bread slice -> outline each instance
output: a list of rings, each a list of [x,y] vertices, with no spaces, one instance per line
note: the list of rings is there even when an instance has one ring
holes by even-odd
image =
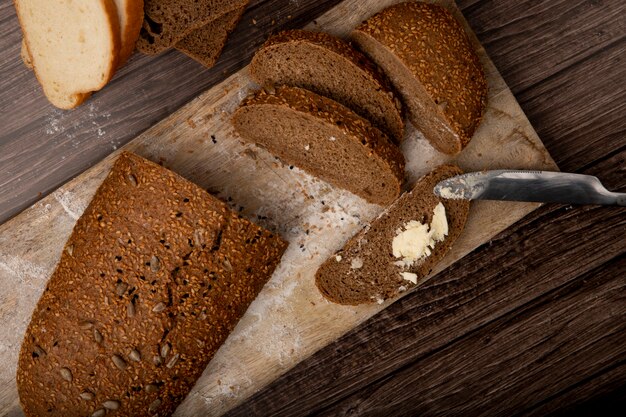
[[[218,59],[230,33],[236,26],[246,8],[243,7],[227,13],[204,26],[191,32],[181,40],[175,44],[176,49],[184,53],[201,64],[209,68],[213,67]]]
[[[380,216],[348,242],[344,248],[326,260],[316,273],[316,285],[326,299],[336,303],[351,305],[378,302],[391,298],[421,282],[444,256],[462,232],[468,216],[469,202],[465,200],[450,200],[440,199],[433,194],[433,189],[439,181],[461,173],[459,167],[445,165],[437,168],[417,181],[412,190],[404,194]],[[449,228],[447,237],[442,241],[436,243],[430,255],[409,267],[396,265],[397,259],[392,252],[392,243],[397,233],[411,220],[416,220],[424,224],[430,224],[433,217],[433,210],[441,202],[444,206]],[[403,277],[402,272],[414,274],[409,281]]]
[[[438,5],[416,2],[407,2],[388,7],[358,26],[351,34],[352,41],[384,70],[402,96],[412,123],[421,130],[436,149],[447,154],[457,154],[467,145],[480,122],[486,107],[487,97],[487,85],[484,73],[476,53],[462,26],[449,11]]]
[[[21,347],[16,378],[20,401],[26,417],[111,416],[151,417],[172,415],[273,272],[287,245],[281,238],[230,211],[226,204],[171,171],[130,153],[122,153],[75,226],[58,263],[35,309]]]
[[[404,158],[399,149],[379,130],[349,109],[330,99],[301,88],[282,86],[271,92],[262,90],[246,100],[235,113],[233,121],[235,129],[243,139],[265,148],[288,164],[292,164],[336,186],[347,190],[372,203],[386,205],[393,201],[399,194],[404,175]]]
[[[143,20],[144,0],[115,0],[119,20],[121,43],[118,62],[118,67],[123,65],[133,53],[135,49],[135,45],[137,41]]]
[[[52,2],[37,0],[15,0],[15,6],[35,72],[47,98],[56,106],[62,108],[73,108],[84,100],[84,93],[98,90],[104,86],[112,76],[117,65],[120,44],[119,27],[114,0],[98,0],[87,2]]]
[[[124,64],[133,53],[143,19],[143,0],[115,0],[120,28],[120,50],[118,60],[118,68]],[[27,68],[32,69],[32,61],[24,39],[23,38],[22,42],[20,55],[24,64]]]
[[[144,0],[144,21],[136,47],[145,54],[157,54],[173,46],[191,32],[205,25],[228,12],[244,7],[248,4],[249,0]]]
[[[400,101],[395,95],[390,83],[377,67],[365,56],[340,39],[325,33],[300,30],[290,30],[272,36],[255,55],[250,66],[251,75],[261,85],[287,85],[301,87],[333,99],[349,108],[361,116],[370,120],[377,127],[386,133],[398,143],[402,140],[404,132],[404,123],[402,118]]]

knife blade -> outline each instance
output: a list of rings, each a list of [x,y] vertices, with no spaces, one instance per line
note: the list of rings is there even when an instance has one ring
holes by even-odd
[[[577,204],[612,205],[626,206],[626,193],[617,193],[608,191],[597,177],[579,174],[539,171],[498,170],[462,174],[439,182],[434,189],[435,194],[442,198],[455,199],[467,199],[517,201]]]

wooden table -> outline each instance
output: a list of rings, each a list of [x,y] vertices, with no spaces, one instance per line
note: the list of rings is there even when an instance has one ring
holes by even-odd
[[[304,362],[229,415],[407,415],[542,414],[575,410],[599,414],[626,402],[626,213],[625,209],[546,205],[395,304]],[[106,89],[73,113],[54,110],[44,100],[32,73],[24,68],[19,59],[20,34],[11,0],[0,0],[0,223],[79,173],[248,62],[252,53],[269,33],[283,27],[299,27],[335,4],[337,0],[253,0],[218,65],[209,71],[175,51],[156,57],[135,55]],[[539,1],[525,0],[462,0],[459,6],[522,106],[542,140],[562,170],[596,175],[612,190],[626,192],[626,19],[626,3],[620,0]]]

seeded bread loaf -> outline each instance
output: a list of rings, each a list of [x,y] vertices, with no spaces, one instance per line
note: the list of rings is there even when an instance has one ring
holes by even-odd
[[[286,245],[280,238],[229,211],[225,204],[174,173],[130,153],[123,152],[77,223],[65,247],[60,260],[34,312],[20,351],[17,375],[18,390],[25,416],[169,416],[190,390],[212,357],[275,269]]]
[[[412,190],[404,194],[380,216],[348,242],[344,248],[326,260],[316,273],[316,285],[324,297],[335,303],[351,305],[378,302],[396,296],[401,292],[415,286],[432,271],[433,267],[441,260],[461,233],[466,222],[469,209],[469,202],[464,200],[450,200],[440,199],[432,193],[437,182],[461,173],[460,169],[454,166],[445,165],[437,168],[417,181]],[[447,236],[443,241],[436,243],[430,255],[410,266],[400,265],[392,250],[393,239],[403,227],[413,220],[426,224],[431,224],[435,207],[441,202],[444,205],[449,229]]]
[[[399,149],[379,130],[347,108],[332,100],[301,88],[283,86],[269,92],[262,90],[245,100],[235,114],[233,120],[235,129],[243,139],[265,148],[288,164],[292,164],[336,186],[347,190],[372,203],[384,205],[394,200],[399,194],[404,175],[404,158]]]
[[[48,100],[55,106],[66,109],[76,107],[88,96],[89,92],[101,89],[111,78],[117,66],[120,48],[119,24],[114,0],[96,0],[88,2],[54,2],[39,0],[15,0],[15,6],[34,71]]]
[[[467,145],[480,122],[486,107],[487,95],[487,84],[481,64],[462,26],[449,11],[438,5],[416,2],[407,2],[391,6],[378,13],[352,31],[351,39],[367,55],[383,69],[403,98],[411,122],[420,129],[436,149],[448,154],[458,153]]]
[[[177,49],[208,68],[213,67],[218,59],[230,33],[236,26],[246,8],[243,7],[227,13],[204,26],[191,32],[175,45]]]
[[[144,21],[136,47],[145,54],[157,54],[171,47],[195,29],[198,29],[226,13],[245,7],[250,0],[144,0]]]
[[[363,117],[372,121],[375,126],[385,132],[398,143],[403,139],[404,127],[399,100],[394,95],[391,85],[378,68],[365,56],[340,39],[325,33],[300,30],[290,30],[272,36],[255,55],[250,66],[251,75],[261,85],[286,85],[304,88],[332,99],[344,105]]]

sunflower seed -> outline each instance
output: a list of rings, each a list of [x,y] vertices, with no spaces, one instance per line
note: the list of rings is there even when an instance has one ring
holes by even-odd
[[[162,402],[160,399],[155,399],[149,406],[148,411],[152,413],[153,412],[154,412],[161,406]]]
[[[144,387],[146,388],[144,388],[147,393],[155,393],[159,391],[159,387],[157,385],[151,384],[149,384]]]
[[[162,358],[166,358],[169,354],[171,347],[172,346],[168,343],[167,343],[163,345],[160,350],[160,354]]]
[[[174,367],[178,361],[180,356],[181,355],[177,353],[167,362],[166,367],[170,369]]]
[[[153,255],[150,261],[150,267],[153,273],[154,272],[158,272],[160,268],[160,261],[158,257]]]
[[[112,361],[117,368],[121,370],[125,370],[127,367],[128,366],[126,362],[121,356],[117,355],[113,355],[111,359],[112,359]]]
[[[232,265],[228,259],[224,259],[223,264],[225,270],[228,271],[232,271],[233,269]]]
[[[86,391],[79,394],[79,396],[80,398],[86,401],[90,401],[94,399],[94,394],[88,391]]]
[[[139,351],[135,349],[132,349],[128,355],[130,359],[134,361],[139,362],[141,361],[141,356]]]
[[[157,313],[161,312],[165,310],[166,306],[163,302],[160,302],[156,304],[152,309],[153,312]]]
[[[204,242],[202,230],[198,229],[196,229],[193,234],[193,241],[195,246],[200,247],[204,244]]]
[[[118,282],[120,283],[117,283],[115,292],[119,297],[123,296],[126,291],[127,290],[129,285],[127,283],[123,282]]]
[[[94,327],[93,331],[93,335],[96,342],[96,343],[101,344],[103,341],[103,337],[101,333],[96,329]]]
[[[153,356],[153,363],[157,366],[161,365],[162,364],[162,360],[161,356],[157,355],[154,355],[156,356]]]
[[[66,246],[66,251],[71,257],[73,254],[74,246],[73,244],[71,245]]]
[[[127,174],[129,175],[127,177],[132,186],[137,186],[138,184],[136,177],[132,174]]]
[[[88,321],[83,321],[79,323],[79,327],[84,330],[88,330],[92,328],[93,328],[93,323]]]
[[[72,372],[68,368],[64,367],[60,369],[60,374],[63,379],[69,382],[72,382],[73,378]]]
[[[136,313],[136,309],[134,304],[131,300],[127,305],[127,317],[130,318],[134,317]]]
[[[115,410],[119,409],[120,405],[120,402],[116,400],[106,400],[108,401],[104,401],[102,405],[104,406],[104,408],[111,410]]]
[[[106,413],[106,410],[104,409],[98,409],[90,416],[93,417],[104,417]]]

